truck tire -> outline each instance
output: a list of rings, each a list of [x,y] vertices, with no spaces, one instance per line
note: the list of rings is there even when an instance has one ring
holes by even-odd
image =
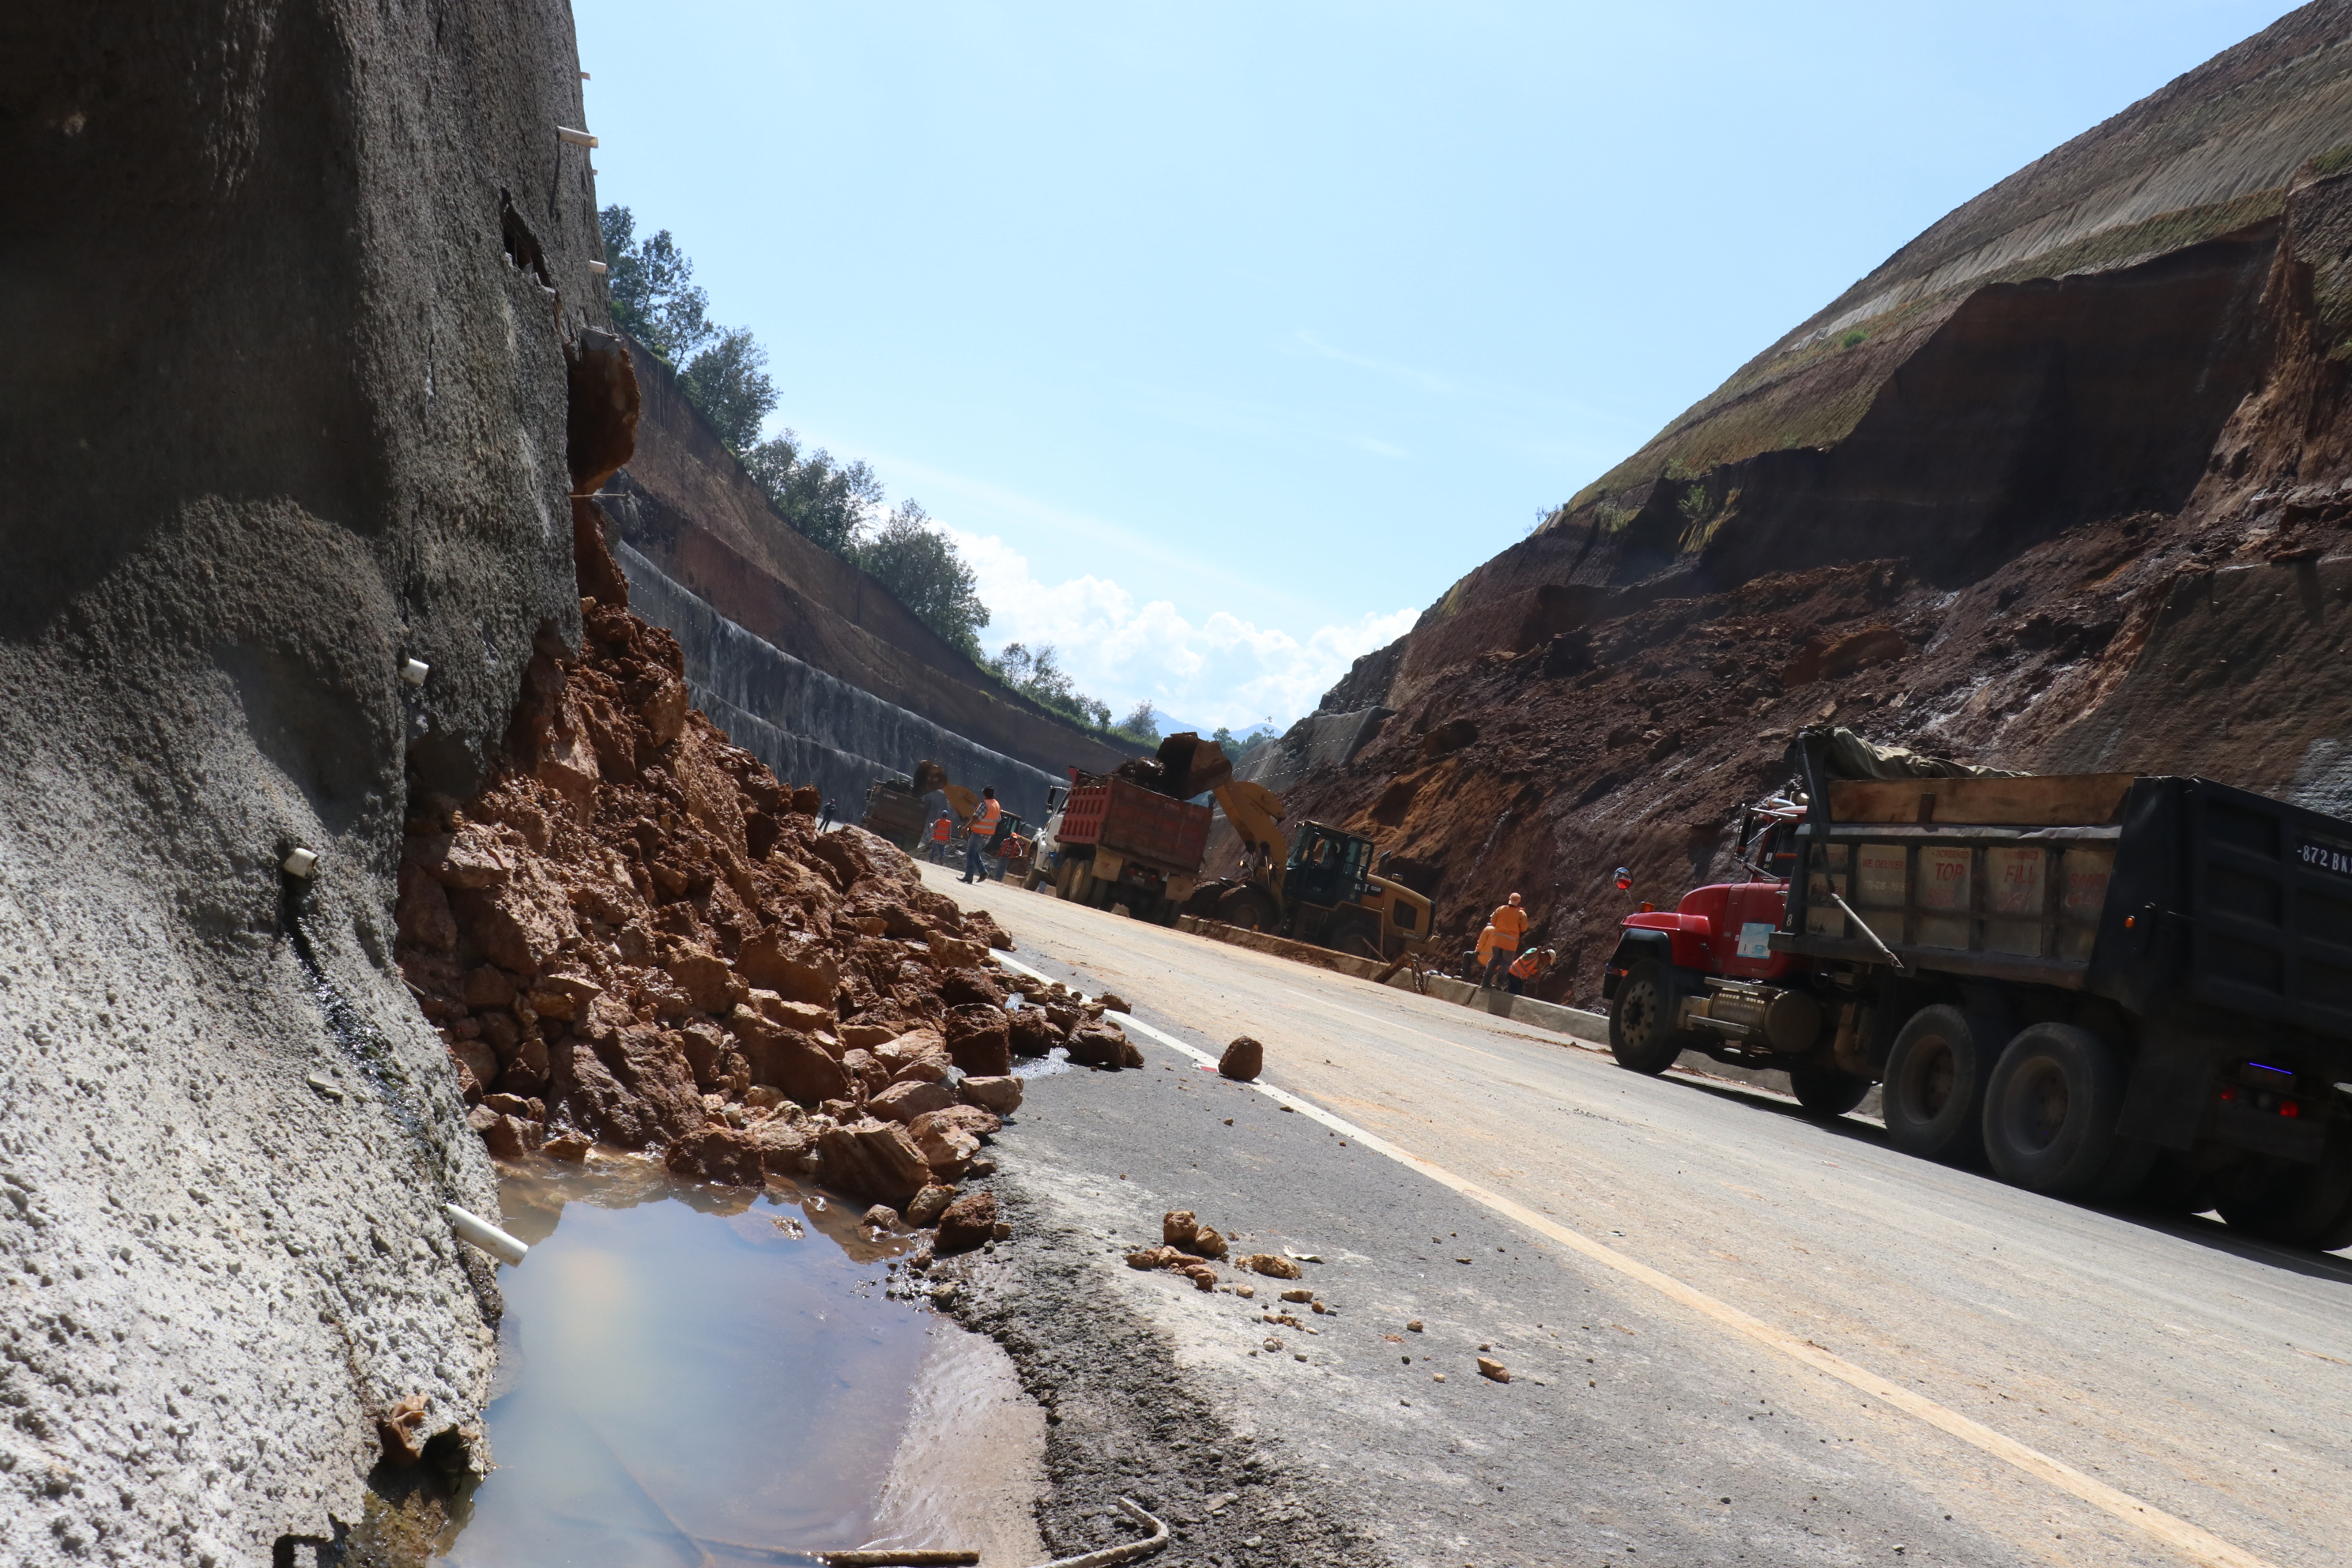
[[[1809,1114],[1825,1120],[1834,1120],[1853,1110],[1867,1094],[1871,1081],[1834,1068],[1807,1067],[1791,1068],[1789,1074],[1792,1094]]]
[[[2116,1131],[2128,1079],[2122,1058],[2112,1045],[2089,1030],[2064,1023],[2030,1025],[2010,1042],[1994,1068],[1985,1094],[1982,1131],[1986,1155],[1996,1174],[2011,1184],[2055,1197],[2084,1198],[2099,1187],[2118,1151]]]
[[[1654,1077],[1675,1064],[1685,1047],[1681,1035],[1671,1026],[1678,1001],[1663,969],[1656,962],[1645,960],[1634,963],[1622,979],[1610,1012],[1609,1033],[1612,1054],[1622,1067]]]
[[[1884,1075],[1884,1116],[1892,1146],[1916,1157],[1955,1164],[1971,1164],[1983,1156],[1983,1092],[2005,1042],[2006,1030],[1991,1017],[1948,1003],[1923,1007],[1904,1025],[1891,1049]]]
[[[2352,1202],[2352,1139],[2331,1137],[2317,1165],[2277,1160],[2263,1182],[2226,1184],[2215,1206],[2231,1228],[2288,1246],[2311,1246],[2328,1251],[2352,1243],[2352,1237],[2328,1244],[2340,1231]]]

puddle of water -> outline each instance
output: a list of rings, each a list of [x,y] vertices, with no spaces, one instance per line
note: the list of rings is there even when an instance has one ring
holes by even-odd
[[[700,1564],[808,1563],[807,1551],[854,1548],[870,1538],[881,1489],[907,1422],[933,1321],[919,1309],[883,1297],[884,1262],[904,1247],[861,1238],[855,1212],[821,1195],[772,1186],[765,1194],[680,1183],[645,1161],[597,1161],[582,1169],[550,1161],[505,1172],[500,1193],[508,1228],[533,1247],[523,1266],[499,1270],[506,1301],[498,1387],[487,1415],[496,1468],[457,1510],[435,1561],[469,1568],[694,1568]]]

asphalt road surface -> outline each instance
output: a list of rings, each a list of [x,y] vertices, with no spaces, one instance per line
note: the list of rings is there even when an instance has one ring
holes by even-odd
[[[1282,1449],[1286,1467],[1400,1564],[1809,1563],[2352,1563],[2352,1264],[2237,1238],[2217,1221],[2087,1210],[1893,1152],[1868,1121],[1812,1122],[1789,1102],[1745,1086],[1639,1077],[1566,1038],[1439,1002],[998,885],[971,888],[929,867],[932,886],[992,910],[1019,943],[1014,961],[1131,1003],[1144,1072],[1040,1079],[1005,1144],[1007,1167],[1052,1190],[1053,1223],[1098,1243],[1103,1289],[1151,1319],[1189,1380]],[[1305,1279],[1337,1312],[1268,1326],[1269,1279],[1252,1302],[1118,1268],[1118,1253],[1155,1241],[1160,1210],[1182,1205],[1243,1238],[1239,1250],[1309,1252]],[[1196,1058],[1244,1033],[1265,1042],[1271,1095],[1202,1072]],[[1514,1373],[1507,1386],[1477,1375],[1479,1346]],[[1202,1545],[1205,1562],[1244,1563],[1248,1551]]]

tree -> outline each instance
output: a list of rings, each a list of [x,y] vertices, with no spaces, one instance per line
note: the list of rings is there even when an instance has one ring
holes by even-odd
[[[805,537],[835,554],[850,554],[856,537],[884,500],[884,487],[862,460],[842,466],[823,447],[803,455],[796,433],[788,429],[740,454],[745,468],[785,521]]]
[[[1157,715],[1151,703],[1148,700],[1139,702],[1116,728],[1116,732],[1141,744],[1154,745],[1161,739]]]
[[[633,336],[673,365],[682,363],[717,334],[707,315],[707,292],[691,283],[692,265],[666,229],[636,243],[632,210],[617,205],[604,209],[599,217],[607,267],[607,284],[612,317]]]
[[[979,662],[982,658],[976,633],[989,622],[990,613],[976,594],[977,576],[944,534],[930,527],[929,515],[912,500],[902,501],[870,540],[856,541],[851,559],[886,586],[912,613],[939,636]]]
[[[1235,738],[1228,727],[1221,724],[1213,731],[1212,740],[1230,756],[1234,752]]]
[[[678,378],[688,397],[709,420],[730,449],[740,454],[754,447],[760,427],[779,399],[771,378],[765,373],[767,355],[746,328],[721,329],[717,342],[696,355],[681,372]]]
[[[1017,642],[1009,644],[986,664],[1006,685],[1084,726],[1108,731],[1112,713],[1108,705],[1077,690],[1070,675],[1059,667],[1057,650],[1049,643],[1032,649]]]

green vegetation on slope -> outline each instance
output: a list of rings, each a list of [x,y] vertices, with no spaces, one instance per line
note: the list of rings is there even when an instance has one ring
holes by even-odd
[[[805,538],[868,573],[932,631],[1006,685],[1073,722],[1107,739],[1150,744],[1160,739],[1149,702],[1113,726],[1108,706],[1076,690],[1048,644],[1033,654],[1015,642],[993,659],[982,654],[978,635],[992,615],[978,595],[976,574],[919,503],[908,498],[885,516],[885,488],[865,461],[840,462],[824,448],[807,449],[789,427],[763,441],[759,431],[780,399],[766,368],[767,354],[747,328],[721,328],[709,321],[708,293],[692,281],[693,265],[666,228],[638,240],[632,209],[615,204],[601,212],[611,315],[634,339],[677,369],[681,387],[783,520]]]

